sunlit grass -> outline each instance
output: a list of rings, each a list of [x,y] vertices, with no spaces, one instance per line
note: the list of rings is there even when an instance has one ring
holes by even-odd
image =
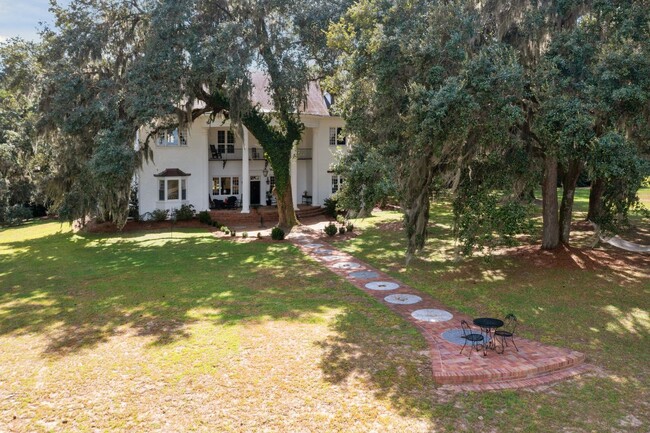
[[[514,391],[485,394],[458,395],[445,404],[434,404],[434,416],[450,431],[471,431],[477,420],[481,420],[481,429],[489,431],[638,431],[639,427],[650,425],[650,408],[637,402],[649,400],[650,364],[650,258],[646,255],[612,251],[616,258],[600,262],[599,256],[582,255],[579,250],[567,255],[543,254],[534,250],[520,255],[499,254],[489,257],[475,257],[457,261],[451,234],[452,217],[448,203],[438,202],[433,205],[427,244],[423,252],[406,267],[404,261],[405,238],[399,225],[400,215],[393,212],[378,212],[358,238],[336,243],[339,247],[416,288],[430,294],[447,305],[472,316],[491,315],[501,317],[512,311],[520,320],[519,334],[545,343],[571,348],[585,353],[589,362],[602,369],[603,373],[556,385],[550,390],[533,393]],[[576,219],[586,217],[589,189],[579,189],[576,196]],[[638,230],[648,230],[648,220],[634,219]],[[641,197],[650,206],[649,190],[642,190]]]
[[[428,391],[433,389],[423,338],[414,328],[286,243],[253,242],[243,243],[219,240],[204,230],[190,230],[119,234],[72,234],[67,226],[51,222],[38,222],[1,232],[0,305],[0,417],[14,431],[168,430],[173,431],[256,431],[263,425],[272,431],[368,431],[374,428],[378,411],[385,415],[380,424],[388,430],[428,431],[432,424],[426,408],[432,406]]]

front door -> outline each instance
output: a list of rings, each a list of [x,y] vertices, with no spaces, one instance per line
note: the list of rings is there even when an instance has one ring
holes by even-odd
[[[251,180],[250,183],[250,204],[253,205],[259,205],[260,203],[260,190],[261,186],[259,180]]]

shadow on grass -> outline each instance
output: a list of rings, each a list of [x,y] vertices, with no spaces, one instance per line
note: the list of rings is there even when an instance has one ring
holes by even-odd
[[[217,240],[208,234],[183,232],[170,239],[168,233],[140,233],[115,236],[55,234],[20,242],[7,242],[0,245],[5,252],[0,277],[0,334],[41,334],[47,337],[46,354],[62,355],[97,345],[114,335],[135,331],[136,335],[155,337],[155,344],[165,344],[187,337],[186,329],[189,324],[208,317],[220,324],[235,324],[242,321],[273,320],[309,320],[309,316],[320,313],[325,309],[342,307],[342,300],[329,290],[335,286],[334,277],[324,276],[319,268],[300,265],[303,259],[299,252],[287,243],[241,243]]]

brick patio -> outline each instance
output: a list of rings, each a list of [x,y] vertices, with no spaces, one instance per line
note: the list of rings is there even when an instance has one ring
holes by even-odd
[[[587,371],[592,367],[584,363],[585,358],[583,354],[572,350],[545,345],[538,342],[516,337],[518,353],[512,345],[507,346],[503,354],[499,354],[490,349],[484,357],[482,351],[472,353],[471,359],[468,359],[468,347],[459,355],[461,347],[442,338],[441,334],[447,330],[460,328],[460,323],[463,319],[471,323],[471,318],[445,306],[430,296],[402,283],[346,253],[339,251],[319,235],[305,227],[292,231],[288,238],[304,252],[330,270],[373,297],[417,327],[428,342],[434,380],[448,389],[475,391],[532,387],[564,379]],[[441,309],[453,314],[452,320],[437,322],[428,322],[415,319],[410,313],[422,309]],[[419,296],[422,300],[413,304],[405,305],[389,303],[383,299],[387,296],[398,293]],[[372,282],[398,283],[399,288],[391,290],[369,290],[365,285]],[[371,271],[379,275],[373,278],[354,278],[354,272]],[[355,268],[340,268],[336,266],[355,266]]]

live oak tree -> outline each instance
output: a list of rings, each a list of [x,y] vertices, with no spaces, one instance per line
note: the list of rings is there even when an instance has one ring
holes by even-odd
[[[42,71],[38,59],[41,49],[39,44],[18,39],[12,39],[0,45],[0,224],[12,206],[19,208],[28,203],[43,203],[43,173],[47,171],[47,156],[44,152],[44,146],[39,142],[36,132],[36,124],[38,120],[37,109]]]
[[[360,208],[390,189],[380,190],[376,185],[394,183],[397,196],[403,209],[407,240],[407,261],[425,244],[432,193],[449,185],[458,190],[456,213],[463,214],[463,201],[474,192],[489,196],[490,170],[471,170],[505,158],[522,145],[517,136],[511,133],[513,126],[522,121],[521,100],[523,71],[511,49],[481,36],[481,17],[470,2],[401,1],[390,3],[366,0],[351,6],[344,18],[329,29],[329,44],[341,53],[338,74],[329,84],[339,96],[339,109],[346,119],[346,128],[354,137],[355,145],[374,151],[379,157],[368,158],[369,152],[350,153],[339,167],[348,179],[342,190],[343,200]],[[467,237],[468,243],[477,243],[481,237],[470,226],[458,224],[459,235]],[[367,175],[371,165],[376,163],[380,156],[384,162],[383,179],[373,179]],[[499,199],[505,210],[519,207],[512,199],[517,194],[504,194]],[[481,188],[471,190],[472,181]]]
[[[569,242],[573,199],[578,174],[586,166],[597,187],[604,172],[609,180],[611,203],[604,207],[620,214],[631,205],[646,165],[629,151],[634,147],[642,149],[647,140],[647,69],[642,59],[647,59],[648,8],[640,1],[602,1],[482,2],[385,2],[368,0],[357,2],[329,32],[330,45],[341,51],[339,71],[331,86],[340,93],[339,107],[355,140],[381,157],[385,170],[375,172],[375,184],[394,183],[404,211],[407,240],[407,259],[425,243],[429,201],[434,191],[453,187],[456,233],[467,251],[492,241],[494,232],[503,234],[506,240],[530,226],[522,223],[526,213],[512,198],[541,181],[543,188],[543,248],[555,248]],[[390,190],[369,185],[368,168],[379,162],[353,151],[338,168],[350,178],[341,192],[343,201],[357,208],[368,204],[364,202]],[[609,152],[597,152],[605,137],[622,132],[626,141],[637,145],[613,147],[611,139],[605,140]],[[610,59],[619,51],[630,59],[629,64],[617,64]],[[560,206],[557,197],[558,177],[564,187]],[[603,159],[606,155],[630,162],[625,164]]]
[[[46,35],[52,42],[52,71],[49,75],[49,91],[43,105],[48,111],[45,124],[61,150],[58,184],[59,208],[71,217],[79,218],[98,206],[106,216],[120,223],[124,222],[130,179],[142,158],[152,157],[149,142],[156,132],[194,121],[208,113],[214,121],[218,114],[231,120],[235,134],[241,135],[243,125],[257,138],[273,168],[278,196],[279,225],[287,227],[296,224],[290,181],[290,156],[303,131],[300,115],[317,52],[310,45],[303,25],[313,16],[323,23],[321,1],[212,1],[202,0],[158,1],[134,0],[109,3],[97,0],[73,1],[67,9],[55,8],[59,32]],[[273,112],[266,112],[251,103],[252,73],[257,70],[265,73],[268,79],[267,91],[273,103]],[[145,126],[151,133],[142,139],[138,153],[132,150],[135,131]]]

